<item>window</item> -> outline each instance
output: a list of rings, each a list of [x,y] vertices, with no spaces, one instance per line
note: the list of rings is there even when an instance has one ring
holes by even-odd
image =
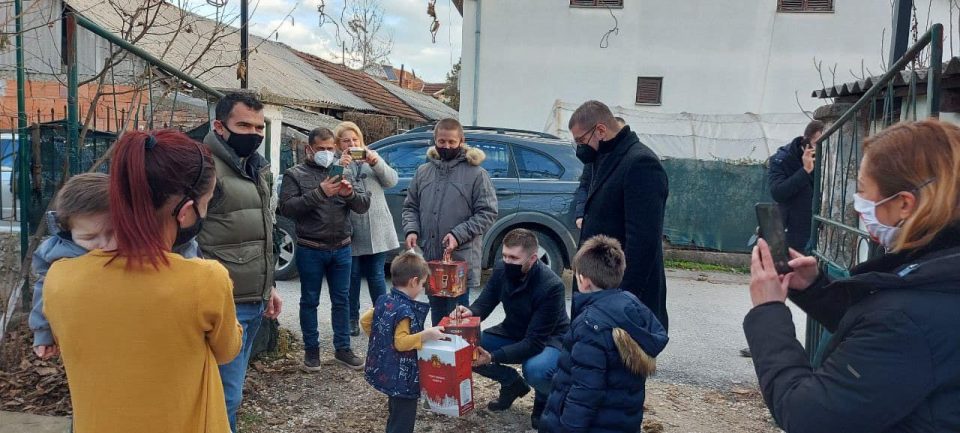
[[[555,161],[551,158],[541,153],[519,146],[514,146],[514,153],[516,157],[519,174],[519,177],[523,179],[559,179],[563,173],[563,168]]]
[[[468,139],[467,144],[481,150],[485,153],[486,158],[481,165],[488,173],[491,178],[509,178],[510,156],[509,149],[503,144],[487,142],[475,142]]]
[[[624,4],[624,0],[570,0],[570,7],[605,8],[623,8]]]
[[[416,173],[418,167],[427,161],[426,154],[430,144],[422,140],[416,142],[406,142],[386,147],[378,151],[381,157],[393,168],[397,171],[399,177],[404,178],[412,178]]]
[[[637,83],[636,100],[636,104],[651,105],[661,105],[662,87],[662,77],[638,77]]]
[[[778,6],[777,11],[780,12],[816,13],[829,13],[833,12],[833,0],[778,0]]]

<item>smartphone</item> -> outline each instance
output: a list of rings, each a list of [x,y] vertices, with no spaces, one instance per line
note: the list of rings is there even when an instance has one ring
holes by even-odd
[[[342,177],[344,170],[343,166],[342,166],[337,163],[332,164],[328,169],[327,179],[331,178]]]
[[[361,161],[367,159],[367,152],[365,148],[359,147],[352,147],[348,149],[351,156],[354,161]]]
[[[765,240],[769,246],[776,270],[781,275],[792,272],[792,268],[788,265],[789,259],[789,252],[782,220],[778,204],[772,203],[757,203],[755,208],[759,226],[759,237]]]

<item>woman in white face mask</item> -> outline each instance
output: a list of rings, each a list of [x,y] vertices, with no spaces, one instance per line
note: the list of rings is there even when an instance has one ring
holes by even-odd
[[[744,319],[744,328],[764,397],[780,427],[789,432],[898,432],[903,431],[960,432],[960,319],[960,127],[935,120],[897,124],[865,140],[855,205],[870,235],[887,249],[887,254],[851,269],[851,278],[833,281],[821,272],[816,259],[792,252],[791,273],[777,276],[767,244],[761,240],[753,252],[751,292],[754,307]],[[783,304],[788,297],[833,334],[820,366],[812,366],[796,336],[790,310]]]

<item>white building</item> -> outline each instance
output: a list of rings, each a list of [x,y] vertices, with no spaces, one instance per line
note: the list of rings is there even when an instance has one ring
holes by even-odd
[[[555,108],[558,102],[572,108],[589,99],[598,99],[625,112],[720,114],[801,114],[800,105],[810,112],[822,102],[811,98],[810,91],[823,86],[813,58],[822,60],[822,77],[826,86],[854,80],[854,76],[879,74],[888,54],[892,23],[890,1],[875,0],[464,0],[460,120],[467,124],[565,132],[566,120]],[[948,0],[933,0],[929,23],[942,22],[948,35],[954,34]],[[917,2],[920,32],[927,27],[927,2]],[[951,57],[954,44],[944,41],[944,57]],[[786,12],[791,7],[809,10],[805,12]],[[829,72],[835,66],[836,78]]]

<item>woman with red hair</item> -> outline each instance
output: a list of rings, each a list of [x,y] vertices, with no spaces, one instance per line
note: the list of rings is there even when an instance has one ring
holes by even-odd
[[[94,250],[82,257],[57,261],[48,272],[44,308],[64,360],[74,411],[74,432],[230,432],[217,365],[232,361],[241,348],[241,329],[236,319],[231,281],[225,268],[216,261],[186,259],[170,251],[178,241],[195,237],[200,228],[215,186],[214,163],[208,150],[179,131],[165,130],[153,132],[128,132],[116,143],[110,175],[110,204],[117,248],[113,251]]]

